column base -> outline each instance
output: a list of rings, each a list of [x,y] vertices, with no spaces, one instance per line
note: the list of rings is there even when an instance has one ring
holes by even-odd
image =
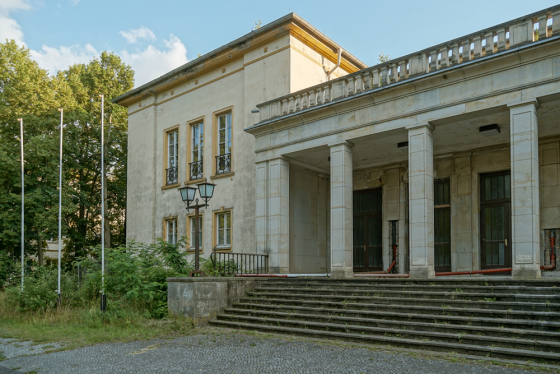
[[[517,266],[513,267],[512,272],[512,278],[519,279],[540,279],[541,277],[541,273],[540,266],[534,267],[536,266],[533,265],[529,266]]]
[[[353,269],[352,267],[333,267],[331,270],[330,277],[333,279],[337,279],[354,278],[354,274]]]
[[[423,267],[411,266],[409,273],[409,277],[412,278],[435,278],[435,272],[434,268],[430,266],[428,267]]]

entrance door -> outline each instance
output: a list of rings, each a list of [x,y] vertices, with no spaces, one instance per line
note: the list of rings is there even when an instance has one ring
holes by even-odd
[[[383,266],[382,255],[382,188],[360,191],[355,191],[353,197],[353,246],[353,262],[354,272],[375,271],[382,270]]]
[[[481,265],[482,269],[487,269],[508,268],[512,266],[511,239],[511,190],[510,171],[481,175],[480,212],[481,252]]]

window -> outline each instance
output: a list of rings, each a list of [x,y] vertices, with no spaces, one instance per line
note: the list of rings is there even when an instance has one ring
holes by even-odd
[[[191,180],[203,179],[203,122],[191,125],[191,152],[190,175]]]
[[[167,163],[165,185],[173,185],[178,183],[178,129],[171,131],[167,132]]]
[[[231,143],[232,129],[231,112],[221,115],[219,115],[217,119],[217,143],[216,170],[216,174],[223,174],[231,171]]]
[[[450,184],[449,180],[436,180],[434,184],[434,259],[436,271],[451,271],[451,239],[450,204]]]
[[[218,249],[225,248],[229,249],[231,246],[231,212],[226,212],[216,214],[217,223],[216,227],[217,229],[216,236],[217,234],[216,241],[216,246]]]
[[[195,250],[195,217],[194,215],[189,217],[189,223],[190,227],[189,232],[190,232],[189,241],[190,250]],[[203,216],[201,213],[199,216],[199,249],[203,249]]]
[[[166,223],[166,228],[167,242],[171,244],[176,244],[177,242],[177,221],[178,220],[175,219],[171,220],[167,220]]]

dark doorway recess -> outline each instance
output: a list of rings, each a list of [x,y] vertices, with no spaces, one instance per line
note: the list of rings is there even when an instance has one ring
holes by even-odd
[[[451,271],[451,226],[450,203],[450,182],[448,178],[445,180],[436,180],[434,183],[434,263],[436,272],[447,272]]]
[[[481,175],[480,198],[481,268],[486,269],[510,268],[512,264],[511,237],[511,184],[510,171],[501,172]],[[508,273],[498,273],[503,275]]]
[[[354,191],[353,200],[353,262],[354,272],[376,271],[383,269],[382,250],[382,188],[359,191]]]

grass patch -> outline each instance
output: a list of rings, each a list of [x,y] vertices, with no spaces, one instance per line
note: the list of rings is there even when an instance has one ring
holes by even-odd
[[[16,311],[13,305],[9,305],[5,294],[0,291],[0,336],[6,338],[13,338],[26,341],[31,340],[37,343],[60,342],[65,343],[64,350],[104,342],[121,342],[151,339],[166,336],[174,336],[190,334],[193,328],[192,322],[184,318],[169,318],[157,319],[149,318],[149,314],[121,305],[112,306],[108,301],[108,311],[102,314],[97,303],[79,307],[63,307],[59,309],[49,309],[45,311]]]

